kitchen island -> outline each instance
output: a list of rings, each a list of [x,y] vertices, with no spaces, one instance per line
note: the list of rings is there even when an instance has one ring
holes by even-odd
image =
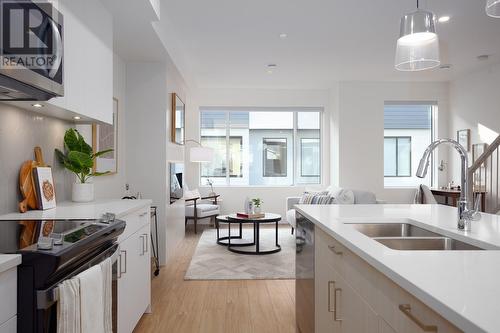
[[[472,222],[472,231],[466,232],[457,230],[457,208],[434,205],[296,205],[298,218],[314,225],[315,241],[315,278],[315,320],[316,332],[330,331],[349,332],[349,318],[354,315],[353,325],[362,331],[373,332],[459,332],[500,332],[500,317],[498,313],[500,302],[500,285],[497,280],[500,275],[500,216],[483,214],[481,220]],[[357,230],[354,225],[362,223],[409,224],[460,241],[469,246],[469,250],[397,250],[389,247]],[[359,296],[359,303],[353,302],[354,296]],[[325,271],[325,267],[332,267],[331,273]],[[297,286],[301,285],[299,275]],[[474,246],[485,250],[475,250]],[[297,295],[298,300],[305,297]]]

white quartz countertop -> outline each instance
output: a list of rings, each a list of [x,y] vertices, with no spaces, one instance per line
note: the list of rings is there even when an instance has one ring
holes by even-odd
[[[0,254],[0,273],[4,272],[8,270],[21,264],[21,255],[13,254]]]
[[[465,332],[500,332],[500,216],[487,214],[482,214],[481,220],[472,222],[472,231],[466,232],[457,230],[457,213],[456,208],[439,205],[296,205],[297,211],[310,220],[317,226],[343,244],[397,284]],[[484,251],[400,251],[391,249],[355,230],[349,223],[378,223],[410,223],[488,249]]]
[[[94,219],[99,218],[105,213],[114,213],[118,219],[134,211],[152,203],[152,200],[132,200],[110,199],[108,200],[97,200],[93,202],[86,203],[64,202],[58,203],[56,208],[43,211],[39,210],[34,210],[23,213],[13,213],[2,215],[0,217],[0,221],[25,220],[42,220],[65,219]]]

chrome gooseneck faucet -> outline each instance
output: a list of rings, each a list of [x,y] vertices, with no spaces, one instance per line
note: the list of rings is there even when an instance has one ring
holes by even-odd
[[[439,139],[439,140],[432,142],[425,151],[420,161],[416,176],[423,179],[426,176],[431,155],[434,149],[443,144],[448,144],[457,150],[461,158],[461,192],[458,204],[458,229],[467,231],[471,231],[471,221],[479,219],[480,215],[478,212],[478,204],[480,200],[477,200],[475,210],[469,210],[468,197],[468,169],[469,165],[467,152],[464,147],[454,140],[450,139]]]

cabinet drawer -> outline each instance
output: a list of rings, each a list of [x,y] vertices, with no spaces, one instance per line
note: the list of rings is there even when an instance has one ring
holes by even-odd
[[[128,238],[150,222],[150,206],[145,206],[121,218],[123,220],[126,222],[126,227],[122,235],[118,238],[119,243]]]
[[[444,333],[448,333],[463,332],[424,304],[416,298],[384,276],[380,275],[378,279],[379,292],[375,306],[376,310],[379,314],[396,332],[412,333],[433,332],[430,330],[424,330],[421,326],[428,326],[429,329],[433,326],[436,328],[435,332]]]
[[[0,333],[16,333],[17,331],[17,316],[16,315],[1,325],[0,323]]]
[[[16,315],[17,309],[17,266],[4,272],[0,273],[0,324],[5,322]]]
[[[320,262],[328,263],[330,265],[343,277],[344,267],[343,258],[346,248],[337,241],[327,234],[318,228],[315,228],[315,241],[319,251],[316,251],[317,256],[318,255]]]

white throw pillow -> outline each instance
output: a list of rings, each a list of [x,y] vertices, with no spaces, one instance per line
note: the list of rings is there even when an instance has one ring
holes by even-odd
[[[329,195],[333,197],[337,197],[342,190],[342,188],[331,185],[332,186],[328,186],[326,190],[327,190]]]
[[[351,190],[342,189],[333,197],[335,198],[333,202],[333,203],[338,204],[354,204],[354,192]]]

